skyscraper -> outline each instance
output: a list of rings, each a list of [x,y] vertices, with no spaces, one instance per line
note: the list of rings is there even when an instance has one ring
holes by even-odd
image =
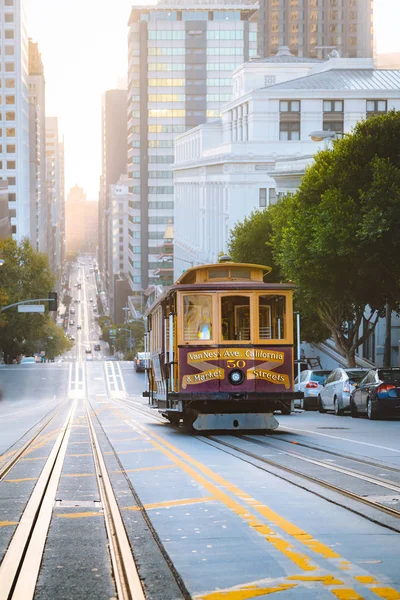
[[[60,148],[58,125],[58,121],[57,117],[46,117],[46,161],[47,191],[50,204],[49,225],[48,229],[49,237],[48,244],[49,250],[48,250],[50,266],[59,281],[61,275],[62,265],[61,259],[63,254],[64,235],[62,229],[64,210],[63,204],[64,200],[64,191],[61,186],[64,185],[64,168],[60,161],[64,159],[63,152],[61,156],[60,150],[63,150],[63,146]]]
[[[129,38],[128,103],[128,174],[130,182],[129,225],[129,278],[133,294],[140,303],[141,290],[160,283],[155,271],[162,267],[164,275],[166,265],[160,261],[166,228],[173,218],[173,181],[170,167],[174,160],[174,139],[177,135],[210,119],[219,117],[221,106],[232,98],[232,82],[231,73],[237,66],[257,55],[257,4],[248,0],[231,0],[226,6],[215,0],[166,0],[154,6],[134,7],[131,12]],[[170,278],[173,271],[170,263]]]
[[[103,97],[102,118],[102,173],[99,198],[99,265],[103,275],[110,301],[113,294],[113,268],[112,245],[111,192],[111,187],[117,183],[121,175],[126,174],[127,164],[127,91],[123,89],[107,90]]]
[[[43,252],[48,252],[48,227],[50,222],[49,215],[50,214],[46,183],[46,128],[45,105],[45,83],[43,65],[37,43],[29,40],[29,133],[30,181],[30,221],[31,227],[30,236],[33,247],[37,250]]]
[[[373,7],[373,0],[260,0],[258,40],[258,50],[260,58],[266,57],[276,53],[279,46],[288,46],[292,53],[307,57],[325,58],[330,51],[337,50],[342,57],[373,57],[373,25],[372,21]]]
[[[3,109],[0,116],[0,143],[2,150],[0,161],[0,178],[8,180],[8,195],[13,237],[18,240],[27,237],[31,237],[31,208],[29,166],[29,118],[28,95],[28,40],[21,12],[21,0],[3,0],[0,4],[0,30],[2,45],[0,60],[2,78],[2,85],[0,91],[0,97]]]

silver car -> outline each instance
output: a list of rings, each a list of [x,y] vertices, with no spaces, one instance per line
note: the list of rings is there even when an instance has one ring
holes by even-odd
[[[318,409],[318,399],[320,391],[327,377],[331,372],[330,370],[314,369],[316,370],[308,369],[300,372],[300,380],[297,376],[295,380],[294,390],[304,392],[304,400],[295,400],[295,407],[297,402],[299,407],[308,410]]]
[[[329,410],[333,410],[336,415],[341,415],[346,411],[350,411],[350,397],[351,393],[355,388],[355,384],[361,381],[368,371],[368,369],[362,368],[337,368],[330,373],[319,393],[318,402],[318,409],[320,413],[324,413]]]

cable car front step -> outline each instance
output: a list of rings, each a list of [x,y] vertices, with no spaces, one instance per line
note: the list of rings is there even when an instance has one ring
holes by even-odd
[[[272,413],[241,413],[203,414],[199,413],[191,426],[198,431],[223,430],[239,431],[242,430],[276,430],[279,424]]]

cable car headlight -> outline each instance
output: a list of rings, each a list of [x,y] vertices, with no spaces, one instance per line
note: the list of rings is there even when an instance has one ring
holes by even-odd
[[[242,384],[245,378],[243,371],[236,369],[229,373],[228,378],[229,382],[234,385],[238,385]]]

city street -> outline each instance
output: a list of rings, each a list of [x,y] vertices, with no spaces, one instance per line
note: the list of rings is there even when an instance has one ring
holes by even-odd
[[[109,360],[105,343],[97,354],[92,347],[100,339],[90,299],[97,297],[89,264],[79,265],[70,279],[76,304],[75,325],[68,330],[76,336],[75,348],[58,363],[2,366],[0,376],[5,394],[0,407],[0,599],[29,597],[53,599],[94,599],[124,597],[119,587],[118,562],[122,560],[141,596],[159,600],[194,598],[201,600],[263,598],[279,592],[279,598],[400,599],[398,560],[400,549],[400,453],[398,420],[374,421],[297,410],[289,416],[276,415],[281,425],[273,434],[232,434],[190,435],[180,427],[170,425],[141,397],[145,386],[144,374],[134,372],[132,363]],[[78,280],[83,288],[73,287]]]

